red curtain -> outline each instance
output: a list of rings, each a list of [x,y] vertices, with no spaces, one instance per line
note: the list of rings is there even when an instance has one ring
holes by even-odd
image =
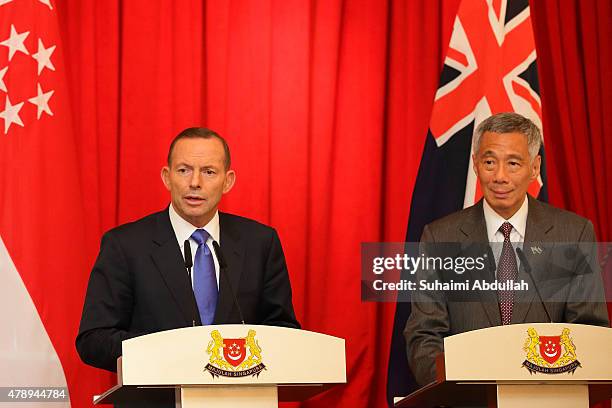
[[[532,2],[535,35],[542,92],[543,121],[549,173],[551,203],[569,209],[593,220],[599,241],[612,242],[612,158],[612,142],[608,139],[612,132],[612,12],[612,4],[609,0],[573,1],[536,0]],[[610,277],[612,253],[608,253],[607,262],[604,266],[607,289],[612,288]],[[612,317],[612,303],[608,302],[608,311]]]
[[[543,123],[550,181],[550,201],[559,207],[568,208],[593,220],[600,241],[612,241],[612,168],[612,142],[607,140],[612,133],[612,14],[612,3],[608,0],[573,0],[560,2],[553,0],[536,0],[532,5],[544,118]]]
[[[395,305],[360,302],[360,242],[404,240],[408,210],[442,62],[459,0],[413,1],[232,1],[160,0],[100,1],[56,0],[63,37],[87,214],[88,254],[92,264],[102,231],[165,207],[169,201],[159,177],[171,138],[185,127],[201,125],[213,128],[228,139],[238,177],[235,189],[225,198],[221,209],[260,220],[277,228],[284,246],[292,282],[296,312],[305,329],[346,338],[349,383],[311,401],[302,406],[384,407],[387,358]],[[603,136],[611,126],[603,121],[610,108],[610,13],[592,12],[595,2],[575,1],[576,8],[588,12],[598,25],[589,25],[578,18],[570,22],[555,1],[533,5],[544,106],[544,122],[553,202],[592,217],[602,238],[611,236],[606,181],[611,168],[604,154],[611,151]],[[73,406],[86,406],[91,397],[73,394]],[[574,39],[575,53],[567,54],[568,39]]]

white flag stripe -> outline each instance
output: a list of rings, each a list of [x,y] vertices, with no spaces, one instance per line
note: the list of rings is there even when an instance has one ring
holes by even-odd
[[[66,381],[60,361],[40,318],[33,302],[0,236],[0,285],[2,292],[0,299],[0,324],[3,328],[0,335],[0,387],[20,387],[66,387]],[[23,408],[40,406],[40,402],[27,403],[23,402],[14,403],[0,403],[2,407],[13,407]],[[60,403],[52,403],[53,407],[70,407],[69,401]]]

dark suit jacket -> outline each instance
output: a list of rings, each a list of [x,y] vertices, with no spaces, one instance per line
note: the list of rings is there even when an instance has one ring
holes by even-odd
[[[116,371],[116,360],[121,354],[121,342],[126,339],[150,333],[189,326],[201,324],[196,302],[181,252],[166,209],[134,222],[117,227],[104,234],[99,254],[90,276],[76,347],[83,361],[91,366]],[[276,230],[251,220],[220,212],[220,245],[228,264],[227,276],[219,275],[219,295],[214,324],[241,323],[227,283],[227,277],[236,293],[246,324],[273,325],[300,328],[293,309],[291,289],[284,256]]]
[[[594,271],[590,267],[597,262],[588,262],[576,253],[563,249],[559,258],[549,244],[560,243],[595,243],[595,235],[591,222],[570,212],[555,208],[529,197],[529,208],[523,250],[553,321],[609,326],[601,279],[598,268]],[[408,361],[418,383],[424,385],[435,380],[435,358],[443,349],[443,337],[486,327],[501,325],[501,318],[496,291],[477,292],[471,299],[456,300],[456,294],[422,291],[414,293],[412,300],[412,311],[405,328],[404,335],[406,340]],[[457,242],[468,253],[473,246],[482,248],[488,240],[482,200],[475,205],[431,223],[425,227],[421,240],[425,243],[440,243]],[[517,276],[529,284],[529,291],[515,291],[515,303],[513,308],[512,323],[549,322],[544,308],[522,263]],[[484,269],[466,277],[472,281],[476,279],[492,281],[492,270]],[[531,247],[543,248],[542,253],[532,252]],[[592,249],[593,244],[585,244],[587,251]],[[424,276],[417,272],[417,279]]]

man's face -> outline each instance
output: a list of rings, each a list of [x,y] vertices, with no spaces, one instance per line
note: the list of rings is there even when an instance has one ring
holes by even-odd
[[[518,133],[506,133],[502,134],[490,132],[485,132],[481,137],[479,150],[473,155],[474,169],[477,175],[484,197],[489,205],[501,216],[508,220],[522,206],[529,184],[539,176],[541,159],[539,155],[532,160],[529,154],[526,135]]]
[[[200,138],[186,138],[178,140],[175,145],[172,153],[170,166],[165,166],[161,173],[164,184],[171,194],[171,199],[173,207],[180,216],[195,226],[203,227],[211,220],[217,210],[221,197],[231,189],[235,181],[235,174],[233,170],[225,171],[225,155],[222,142],[215,138],[206,139]]]

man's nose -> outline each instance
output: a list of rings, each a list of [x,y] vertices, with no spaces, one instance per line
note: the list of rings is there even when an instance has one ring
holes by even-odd
[[[193,188],[200,188],[201,180],[201,175],[199,171],[193,171],[190,180],[190,187]]]
[[[496,169],[494,173],[494,181],[499,183],[503,183],[508,182],[508,173],[505,165],[504,164],[500,164]]]

